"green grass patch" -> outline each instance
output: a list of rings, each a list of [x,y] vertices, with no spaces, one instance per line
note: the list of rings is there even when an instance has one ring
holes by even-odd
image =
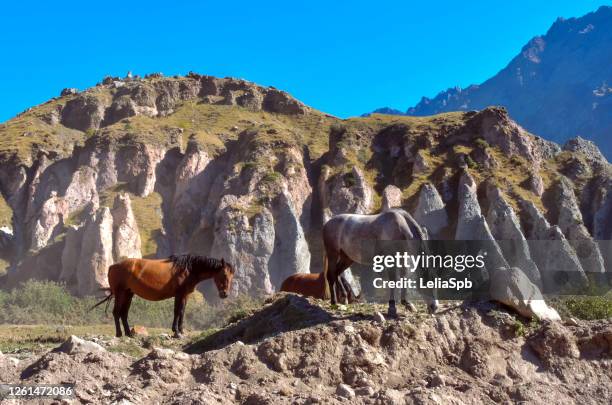
[[[585,320],[608,319],[612,318],[612,295],[610,293],[604,296],[572,296],[557,298],[550,303],[564,316],[570,316]]]
[[[5,226],[11,226],[12,220],[12,210],[4,198],[0,195],[0,227]]]

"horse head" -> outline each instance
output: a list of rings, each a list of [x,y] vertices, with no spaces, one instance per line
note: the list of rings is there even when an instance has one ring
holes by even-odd
[[[222,257],[221,262],[221,266],[219,270],[215,273],[214,277],[214,281],[216,286],[219,293],[220,298],[227,298],[231,289],[231,285],[235,271],[232,265],[224,260]]]

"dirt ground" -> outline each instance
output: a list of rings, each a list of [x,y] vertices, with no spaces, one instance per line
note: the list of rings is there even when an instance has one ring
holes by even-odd
[[[612,321],[567,321],[560,323],[535,323],[519,318],[492,304],[465,305],[449,304],[433,317],[422,311],[404,312],[399,320],[382,320],[378,313],[385,307],[367,304],[336,309],[320,302],[292,295],[276,295],[258,312],[207,336],[194,334],[181,341],[171,339],[160,330],[152,330],[147,338],[117,339],[108,334],[78,334],[86,340],[73,340],[71,344],[50,343],[37,348],[17,348],[0,356],[0,383],[76,383],[76,397],[63,403],[154,404],[331,404],[351,402],[357,404],[472,404],[491,403],[612,404]],[[30,401],[4,400],[4,403],[35,403]]]

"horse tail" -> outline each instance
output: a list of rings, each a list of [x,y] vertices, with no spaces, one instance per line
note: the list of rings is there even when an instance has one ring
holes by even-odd
[[[107,304],[105,309],[105,313],[107,313],[108,307],[110,303],[110,301],[113,297],[113,293],[111,292],[110,294],[100,301],[90,308],[89,311],[91,311],[102,304],[106,302]],[[102,288],[101,290],[109,291],[111,290],[107,288]]]
[[[328,266],[328,258],[326,253],[324,251],[324,262],[323,273],[324,299],[330,299],[331,295],[328,280],[327,282]]]

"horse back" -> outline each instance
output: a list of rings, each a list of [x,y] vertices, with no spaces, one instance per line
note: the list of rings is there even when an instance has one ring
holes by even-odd
[[[177,275],[172,269],[172,264],[162,260],[134,259],[126,259],[118,263],[111,265],[108,272],[109,286],[113,292],[119,289],[128,289],[140,297],[151,300],[157,300],[169,298],[174,295],[178,286],[179,282]]]
[[[325,281],[323,273],[298,273],[290,276],[284,280],[281,286],[280,291],[296,293],[306,296],[323,299],[325,292]]]

